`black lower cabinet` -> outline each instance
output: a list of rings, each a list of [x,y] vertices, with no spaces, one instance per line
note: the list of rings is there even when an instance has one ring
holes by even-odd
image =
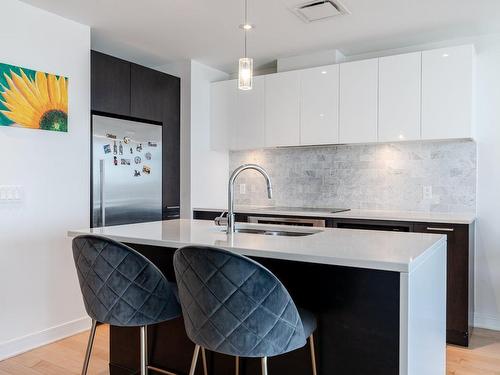
[[[443,234],[447,236],[447,343],[462,346],[468,346],[472,330],[474,315],[473,307],[474,295],[474,242],[475,224],[461,224],[391,221],[356,219],[337,219],[325,218],[328,227],[352,229],[426,233]],[[194,211],[193,215],[194,219],[211,220],[220,215],[220,212]],[[249,214],[239,213],[235,216],[237,221],[246,222]]]

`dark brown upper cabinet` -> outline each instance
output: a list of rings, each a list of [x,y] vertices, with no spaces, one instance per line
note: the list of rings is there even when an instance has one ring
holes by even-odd
[[[168,90],[168,76],[164,73],[138,65],[132,63],[131,68],[131,116],[133,117],[163,122],[166,111],[165,106],[171,96]]]
[[[130,83],[131,69],[130,63],[126,61],[99,52],[91,51],[92,86],[91,107],[93,111],[101,112],[126,116],[130,116],[130,93],[131,87]]]

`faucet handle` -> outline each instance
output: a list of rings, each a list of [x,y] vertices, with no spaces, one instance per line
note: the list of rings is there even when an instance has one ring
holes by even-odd
[[[216,226],[227,226],[228,223],[228,219],[226,215],[226,217],[224,216],[228,213],[225,211],[223,211],[221,215],[217,217],[216,217],[214,221]]]

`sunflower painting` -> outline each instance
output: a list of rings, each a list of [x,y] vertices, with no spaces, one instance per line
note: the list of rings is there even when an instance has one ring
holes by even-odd
[[[8,126],[47,130],[62,132],[67,132],[68,126],[68,78],[0,63],[0,126]]]

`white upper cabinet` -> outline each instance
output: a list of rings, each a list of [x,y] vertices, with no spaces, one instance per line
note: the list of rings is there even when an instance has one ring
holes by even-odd
[[[379,110],[378,133],[378,141],[382,142],[406,140],[419,140],[421,136],[421,52],[407,54],[380,58],[379,63]]]
[[[281,146],[294,146],[300,144],[299,113],[299,99],[300,83],[298,70],[289,72],[279,73],[265,76],[265,140],[266,147]]]
[[[230,129],[234,126],[237,112],[236,113],[237,93],[237,84],[236,80],[226,81],[216,82],[211,84],[210,106],[210,149],[218,151],[223,151],[228,150]]]
[[[473,94],[474,47],[470,45],[446,48],[422,52],[422,139],[472,138]]]
[[[253,89],[245,91],[237,89],[236,112],[236,118],[230,130],[230,141],[229,148],[232,150],[241,150],[261,148],[265,146],[265,79],[262,75],[254,78]]]
[[[339,138],[340,143],[365,143],[377,141],[378,87],[378,59],[371,59],[366,60],[340,64],[340,125]]]
[[[300,145],[306,145],[331,144],[338,143],[338,135],[339,129],[338,125],[339,105],[339,65],[332,65],[318,68],[302,70],[300,73],[301,84],[300,85],[301,98],[300,113]]]

